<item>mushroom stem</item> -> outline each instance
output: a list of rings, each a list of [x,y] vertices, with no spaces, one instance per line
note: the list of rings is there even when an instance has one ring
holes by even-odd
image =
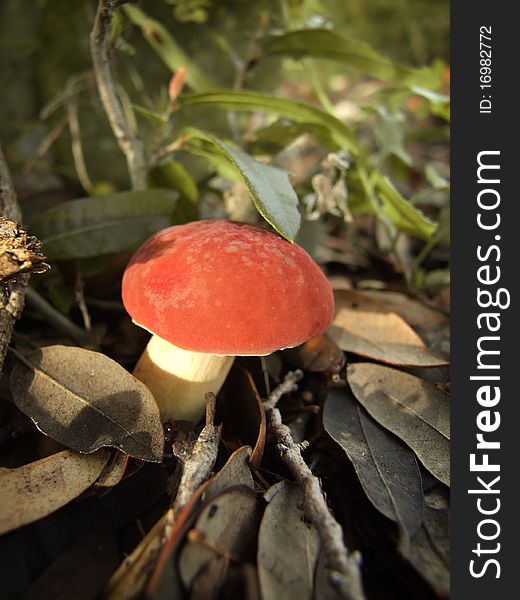
[[[182,349],[157,336],[153,335],[135,367],[132,374],[149,388],[158,404],[163,422],[170,420],[185,420],[198,422],[204,413],[205,409],[204,393],[209,392],[218,393],[234,361],[235,356],[222,356],[200,353]]]

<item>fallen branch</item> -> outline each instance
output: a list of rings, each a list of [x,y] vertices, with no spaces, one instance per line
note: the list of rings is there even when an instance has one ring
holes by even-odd
[[[0,374],[1,374],[5,357],[11,338],[15,323],[23,311],[25,292],[29,277],[29,273],[23,273],[12,279],[0,283]],[[21,220],[21,213],[7,167],[0,146],[0,216],[6,217],[4,223],[7,228],[11,226],[16,227]],[[0,235],[4,235],[3,226]]]
[[[126,158],[133,189],[146,189],[146,167],[143,143],[133,130],[125,117],[116,93],[110,69],[108,52],[110,28],[114,11],[117,6],[123,2],[119,0],[99,0],[95,21],[90,37],[90,47],[96,80],[101,102],[109,120],[111,127],[119,145]]]
[[[325,557],[326,569],[329,575],[329,580],[339,597],[348,600],[360,600],[364,598],[358,561],[354,556],[349,555],[343,540],[343,530],[332,514],[327,505],[319,480],[312,472],[301,455],[301,445],[295,443],[287,426],[283,424],[281,414],[277,406],[279,399],[285,394],[297,388],[297,383],[303,376],[302,371],[296,370],[287,374],[284,380],[268,397],[264,404],[266,415],[272,431],[277,441],[277,448],[283,462],[290,470],[295,480],[303,485],[306,501],[305,508],[307,515],[314,525],[319,535]]]

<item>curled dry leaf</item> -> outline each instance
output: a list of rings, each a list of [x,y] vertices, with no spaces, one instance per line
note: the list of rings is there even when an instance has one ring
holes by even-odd
[[[311,372],[337,373],[342,369],[345,363],[345,357],[342,351],[334,341],[325,334],[310,339],[302,345],[282,351],[283,357],[292,367]]]
[[[347,379],[355,396],[374,419],[400,438],[413,450],[420,461],[434,476],[448,486],[450,479],[450,426],[449,397],[436,386],[424,380],[395,369],[371,363],[356,363],[347,368]]]
[[[323,412],[323,422],[325,430],[343,449],[352,463],[365,493],[374,506],[387,517],[398,524],[401,531],[401,545],[404,549],[409,545],[409,541],[420,527],[422,519],[423,501],[423,489],[419,470],[414,453],[397,438],[381,427],[372,419],[365,412],[346,389],[336,388],[330,390]]]
[[[149,389],[118,364],[103,354],[76,347],[53,345],[34,351],[24,358],[17,354],[20,361],[13,370],[11,377],[11,388],[14,400],[19,409],[30,417],[41,431],[61,443],[79,452],[90,453],[104,446],[115,447],[129,455],[146,461],[161,462],[163,453],[164,435],[157,405]]]
[[[65,505],[78,496],[97,480],[108,460],[110,455],[107,450],[101,450],[88,456],[80,455],[68,449],[35,462],[13,469],[0,470],[0,488],[3,492],[0,496],[0,534],[13,530],[44,517]]]
[[[224,557],[239,563],[248,546],[253,539],[258,528],[260,517],[260,506],[253,490],[244,486],[239,486],[226,489],[205,503],[201,509],[194,526],[188,533],[188,538],[179,555],[179,571],[184,585],[189,589],[195,577],[210,565],[217,557]]]
[[[112,452],[112,454],[103,471],[94,485],[97,488],[110,488],[120,483],[124,476],[129,462],[129,456],[116,450]]]
[[[433,367],[447,364],[445,360],[434,355],[426,349],[422,340],[401,317],[383,305],[373,300],[362,293],[350,290],[335,290],[336,314],[333,324],[327,332],[336,342],[342,350],[390,364],[402,366]]]
[[[231,433],[227,429],[232,428],[232,435],[238,438],[241,443],[252,447],[251,464],[253,468],[258,468],[262,459],[265,444],[266,428],[266,420],[262,402],[252,375],[242,367],[234,366],[229,376],[226,384],[227,396],[227,409],[224,421],[224,435]]]
[[[257,561],[262,600],[278,600],[284,598],[296,598],[300,600],[309,600],[313,599],[314,575],[320,549],[319,535],[314,527],[307,522],[304,514],[305,498],[303,487],[299,484],[294,484],[284,488],[275,495],[265,510],[259,532]]]

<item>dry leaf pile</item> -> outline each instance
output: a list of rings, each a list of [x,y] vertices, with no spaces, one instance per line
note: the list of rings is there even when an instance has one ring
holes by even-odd
[[[122,366],[104,353],[56,343],[35,349],[24,333],[17,337],[6,364],[0,430],[0,597],[37,599],[232,598],[272,600],[348,598],[437,598],[449,594],[449,399],[446,382],[446,315],[398,292],[366,292],[342,289],[336,291],[337,315],[327,335],[264,359],[238,359],[217,402],[208,394],[206,423],[194,429],[182,421],[163,428],[152,394]],[[310,479],[296,477],[284,454],[292,444],[310,472],[342,533],[342,545],[353,571],[359,569],[364,589],[346,591],[333,570],[322,522],[311,517]],[[273,429],[272,392],[278,390],[277,404],[290,439]],[[288,384],[286,374],[295,368],[303,371]]]

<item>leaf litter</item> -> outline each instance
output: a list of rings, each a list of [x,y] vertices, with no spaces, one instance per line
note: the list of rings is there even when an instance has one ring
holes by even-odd
[[[347,368],[347,379],[356,398],[375,420],[400,438],[413,450],[420,461],[434,476],[447,485],[450,481],[450,419],[448,395],[436,386],[426,381],[393,368],[371,363],[354,363]]]
[[[25,358],[19,355],[19,363],[14,367],[11,377],[11,388],[14,400],[19,409],[30,417],[40,430],[66,446],[79,452],[90,453],[104,446],[112,446],[136,458],[157,462],[162,460],[164,440],[163,430],[157,405],[149,389],[117,363],[103,354],[81,348],[55,345],[42,348],[32,352]]]
[[[0,498],[0,533],[11,531],[48,515],[76,498],[96,481],[109,459],[109,451],[102,450],[87,456],[78,454],[69,449],[15,469],[0,469],[0,487],[2,491]]]
[[[421,525],[423,508],[423,491],[421,477],[414,454],[409,448],[370,417],[365,412],[346,388],[338,388],[330,391],[325,404],[323,414],[323,423],[326,431],[343,449],[353,464],[357,475],[368,498],[380,512],[400,526],[402,547],[409,547],[410,541]]]
[[[418,367],[432,367],[446,365],[446,360],[431,353],[425,346],[422,340],[402,318],[383,304],[377,302],[362,293],[351,290],[335,290],[336,314],[332,325],[327,332],[344,351],[392,365]]]

